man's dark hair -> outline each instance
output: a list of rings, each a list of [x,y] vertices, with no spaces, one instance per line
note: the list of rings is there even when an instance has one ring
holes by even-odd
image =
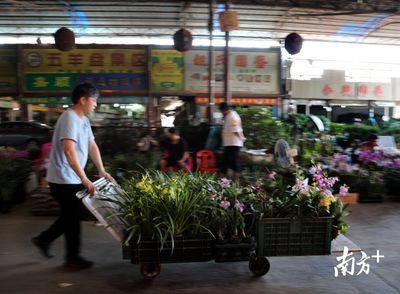
[[[221,103],[219,106],[219,110],[222,111],[226,111],[230,109],[230,106],[225,102]]]
[[[83,83],[75,87],[72,93],[72,100],[73,104],[77,104],[78,103],[80,98],[83,97],[87,98],[92,97],[96,97],[96,99],[99,95],[99,90],[91,84],[87,83]]]
[[[372,141],[374,141],[378,139],[378,136],[375,134],[370,134],[367,138],[367,140],[371,142]]]
[[[179,133],[178,129],[177,129],[173,127],[171,127],[168,131],[168,133],[172,134],[176,134],[179,135]]]

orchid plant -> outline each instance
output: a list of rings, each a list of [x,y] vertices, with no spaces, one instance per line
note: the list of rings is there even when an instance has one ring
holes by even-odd
[[[239,184],[225,178],[219,180],[212,198],[214,202],[214,208],[212,212],[213,226],[219,240],[225,240],[229,239],[233,240],[237,240],[248,235],[246,231],[246,215],[253,214],[249,208],[248,203],[250,193],[248,189],[239,185]]]
[[[262,184],[257,186],[254,191],[257,196],[258,201],[256,205],[259,212],[259,217],[275,218],[284,217],[295,218],[316,217],[331,216],[334,218],[333,222],[343,234],[347,231],[347,226],[343,219],[347,212],[347,205],[343,205],[333,194],[333,187],[339,178],[328,176],[319,163],[311,167],[307,172],[310,176],[306,177],[304,172],[299,169],[296,173],[296,178],[294,184],[285,185],[281,176],[275,174],[270,172],[261,180]],[[347,194],[349,188],[346,184],[339,187],[341,196]]]

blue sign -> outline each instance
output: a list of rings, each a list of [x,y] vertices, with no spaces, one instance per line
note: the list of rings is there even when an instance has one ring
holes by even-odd
[[[146,74],[136,73],[122,73],[114,74],[92,73],[86,74],[79,74],[79,83],[83,83],[85,82],[90,83],[100,90],[121,90],[138,91],[142,91],[147,89],[147,81]]]

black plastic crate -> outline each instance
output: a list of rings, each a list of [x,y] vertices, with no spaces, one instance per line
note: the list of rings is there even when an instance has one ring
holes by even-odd
[[[174,237],[174,248],[172,249],[172,241],[167,239],[161,251],[161,243],[159,240],[143,239],[138,243],[132,242],[129,247],[123,246],[123,257],[126,259],[131,259],[131,262],[135,264],[140,263],[164,263],[187,262],[208,261],[212,259],[212,240],[210,234],[202,234],[200,237],[194,238],[183,236]]]
[[[287,218],[266,218],[259,221],[257,231],[257,252],[259,256],[284,256],[307,255],[325,255],[331,253],[332,217],[321,217],[319,218],[293,219]]]

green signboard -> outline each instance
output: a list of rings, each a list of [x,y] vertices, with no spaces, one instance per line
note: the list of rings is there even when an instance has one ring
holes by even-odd
[[[55,74],[26,74],[26,90],[29,91],[68,91],[72,90],[77,84],[77,78],[76,74],[53,73]]]

